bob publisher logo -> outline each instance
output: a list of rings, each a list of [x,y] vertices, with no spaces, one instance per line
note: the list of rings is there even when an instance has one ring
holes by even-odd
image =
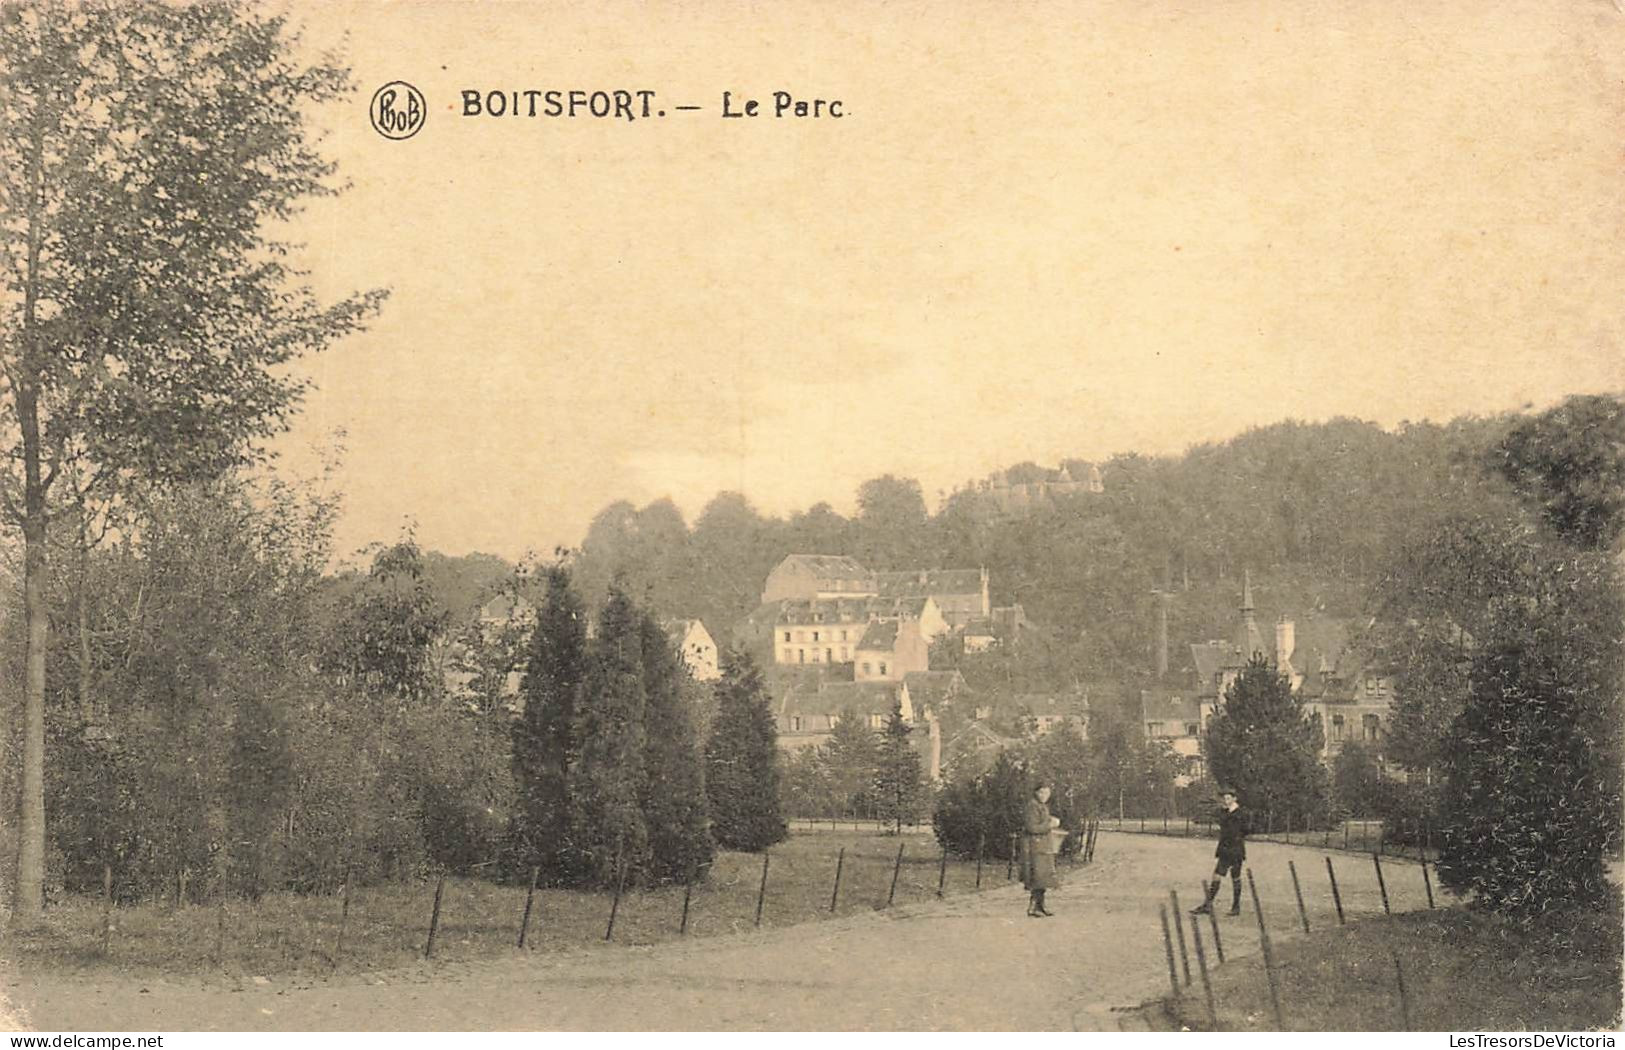
[[[426,119],[427,107],[422,93],[412,85],[402,81],[392,81],[380,87],[373,97],[369,109],[369,116],[373,127],[380,135],[392,140],[404,140],[412,137],[421,129]]]

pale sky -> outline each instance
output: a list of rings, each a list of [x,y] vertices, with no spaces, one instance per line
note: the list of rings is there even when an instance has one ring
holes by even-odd
[[[288,460],[336,426],[348,431],[340,549],[394,536],[411,516],[426,547],[507,555],[578,543],[592,515],[611,500],[673,498],[691,520],[717,490],[740,489],[764,512],[784,513],[824,499],[847,511],[862,480],[887,472],[920,478],[928,496],[1017,461],[1171,452],[1285,418],[1445,419],[1625,387],[1625,16],[1608,0],[1496,4],[1325,3],[989,3],[291,4],[311,46],[341,46],[359,87],[353,100],[318,115],[350,192],[310,208],[297,228],[323,294],[385,284],[394,294],[374,327],[307,365],[320,387],[284,448]],[[461,90],[653,90],[668,116],[644,121],[459,116]],[[422,89],[431,115],[409,141],[382,139],[366,118],[374,89],[397,78]],[[778,90],[844,101],[843,119],[721,119],[721,92],[766,99]]]

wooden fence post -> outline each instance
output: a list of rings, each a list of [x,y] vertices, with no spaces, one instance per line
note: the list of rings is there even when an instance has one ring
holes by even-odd
[[[1347,925],[1341,901],[1340,894],[1333,866],[1332,860],[1328,855],[1325,859],[1336,911],[1338,919],[1340,925]]]
[[[1007,882],[1013,878],[1013,869],[1015,853],[1017,846],[1018,835],[1013,833],[1010,837],[1010,849],[1007,857],[1006,876]]]
[[[763,852],[763,865],[755,916],[755,925],[760,927],[765,899],[765,892],[767,884],[770,854]]]
[[[439,925],[445,877],[443,872],[439,875],[433,900],[431,918],[425,950],[425,958],[431,958]]]
[[[1218,961],[1222,966],[1224,962],[1224,955],[1217,916],[1217,909],[1212,907],[1212,903],[1210,900],[1207,912],[1210,922]],[[1204,898],[1208,887],[1204,886],[1202,890]]]
[[[1170,889],[1170,907],[1179,950],[1181,966],[1185,985],[1189,986],[1191,979],[1189,960],[1184,935],[1182,914],[1179,904],[1176,891]]]
[[[900,867],[903,856],[905,844],[900,842],[896,860],[894,863],[894,871],[887,900],[887,908],[893,904],[896,889],[900,872]]]
[[[605,941],[611,940],[621,898],[624,890],[625,874],[624,853],[622,848],[618,848],[615,867],[616,871],[616,885],[612,901],[612,906],[606,927]]]
[[[1166,905],[1158,905],[1165,945],[1165,952],[1172,995],[1176,1000],[1181,996],[1181,990],[1175,964],[1171,935]]]
[[[1391,915],[1391,911],[1380,861],[1380,855],[1373,852],[1372,857],[1375,869],[1385,913],[1385,915]]]
[[[101,944],[101,953],[105,958],[110,952],[110,944],[112,932],[114,927],[113,920],[112,873],[111,864],[104,864],[103,877],[104,901],[104,919]]]
[[[1289,859],[1289,866],[1301,922],[1305,933],[1310,933],[1310,924],[1306,912],[1298,876],[1295,869],[1295,863]]]
[[[947,847],[943,846],[939,868],[939,880],[937,890],[937,896],[940,900],[944,895],[944,891],[947,861]]]
[[[1429,910],[1434,909],[1435,904],[1430,875],[1428,871],[1428,863],[1424,854],[1421,865],[1426,891]]]
[[[537,885],[539,878],[539,866],[533,866],[532,875],[528,885],[520,932],[517,941],[517,947],[521,949],[525,948]]]
[[[1271,945],[1252,872],[1248,867],[1247,878],[1260,932],[1260,944],[1270,992],[1272,1005],[1278,1030],[1286,1030],[1280,1000],[1277,978],[1273,965]]]
[[[1392,955],[1400,1000],[1402,1020],[1402,1030],[1408,1031],[1412,1028],[1410,1005],[1402,967],[1397,955]]]
[[[979,891],[982,881],[982,874],[983,862],[985,851],[985,832],[979,839],[977,855],[977,863],[975,887]]]
[[[832,891],[829,910],[833,913],[837,908],[839,888],[844,864],[844,847],[841,847],[838,854],[837,866]]]
[[[1210,1024],[1216,1031],[1218,1023],[1213,993],[1205,957],[1204,945],[1200,932],[1200,922],[1193,919],[1192,926],[1193,941]]]

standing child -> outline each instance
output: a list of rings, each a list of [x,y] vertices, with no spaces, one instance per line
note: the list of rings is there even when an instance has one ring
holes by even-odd
[[[1228,871],[1232,882],[1232,905],[1229,915],[1234,916],[1240,915],[1241,887],[1241,872],[1245,856],[1245,838],[1249,830],[1246,815],[1239,805],[1234,789],[1225,788],[1220,791],[1221,807],[1219,815],[1219,839],[1215,854],[1217,861],[1213,876],[1207,888],[1206,900],[1192,911],[1195,915],[1210,913],[1212,904],[1219,891],[1223,875]]]

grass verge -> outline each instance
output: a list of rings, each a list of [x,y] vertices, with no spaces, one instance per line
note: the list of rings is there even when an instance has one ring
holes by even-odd
[[[1527,928],[1497,915],[1453,908],[1362,921],[1275,947],[1276,975],[1286,1031],[1579,1031],[1618,1027],[1621,1016],[1621,915],[1617,901],[1613,909],[1564,913]],[[1204,1030],[1277,1030],[1268,984],[1260,957],[1234,960],[1212,972],[1218,1026],[1209,1017],[1198,977],[1179,1002],[1146,1009],[1146,1019],[1154,1028]]]

